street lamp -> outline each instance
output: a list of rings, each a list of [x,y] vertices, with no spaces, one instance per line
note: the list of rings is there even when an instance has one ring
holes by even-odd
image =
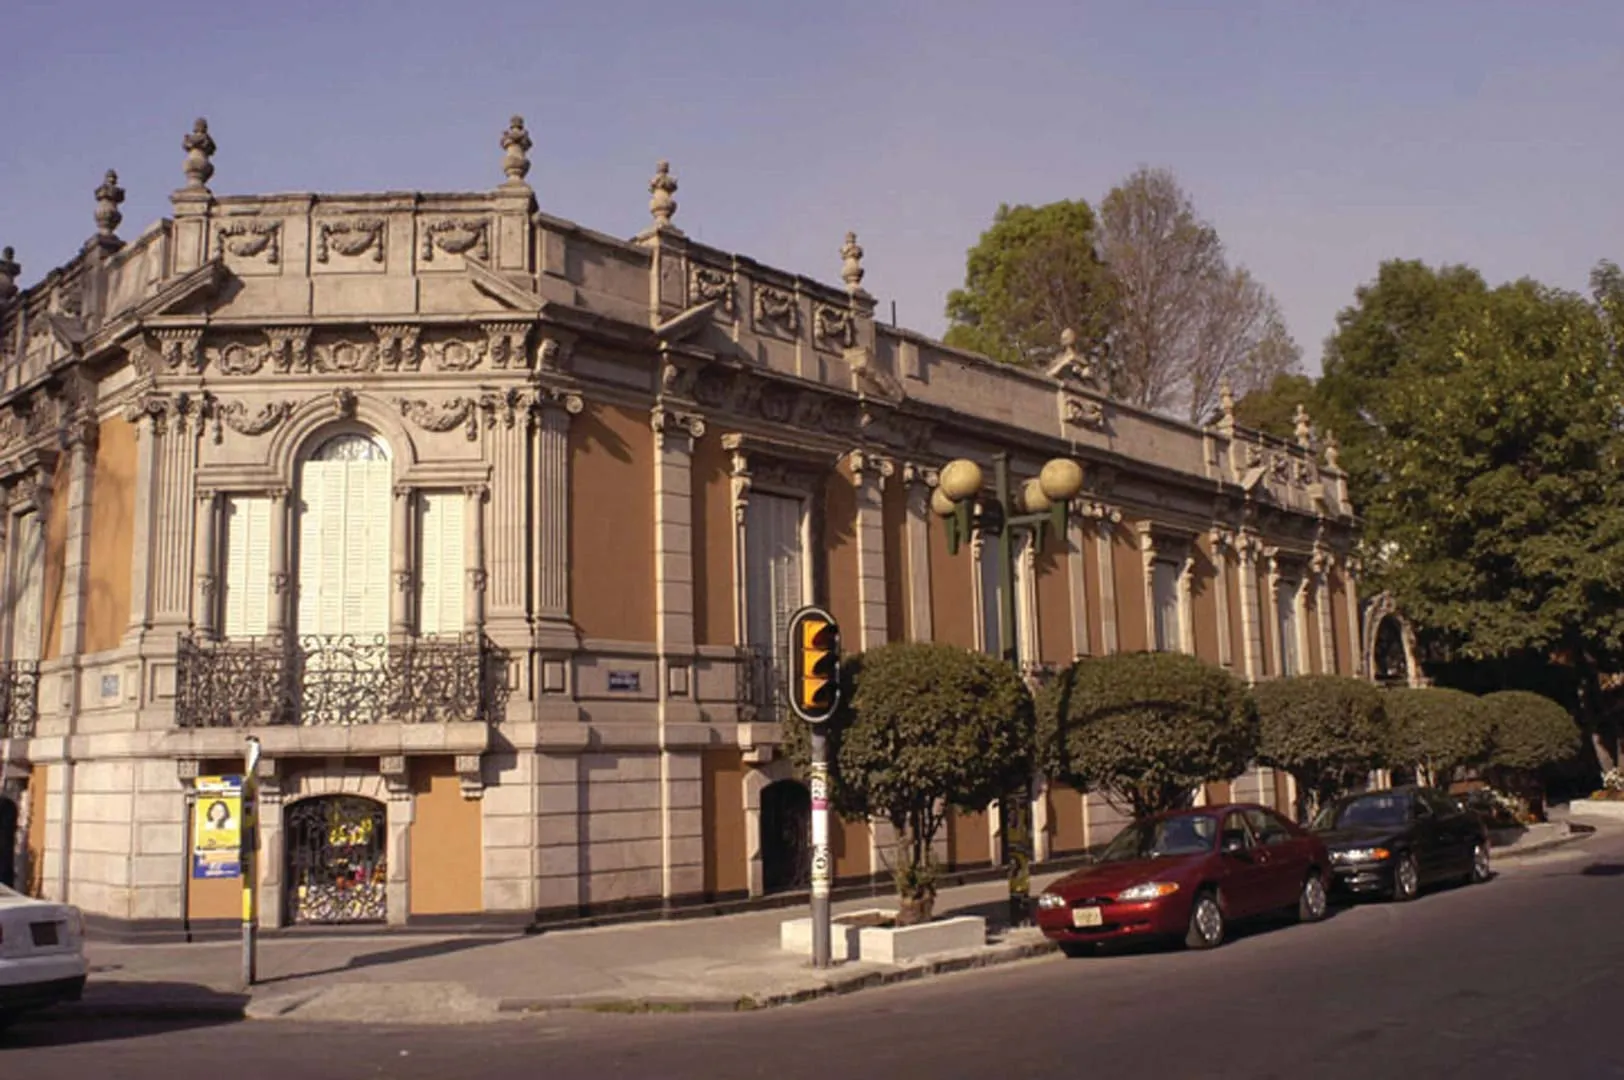
[[[1015,641],[1016,608],[1014,593],[1014,533],[1019,530],[1030,532],[1035,549],[1041,552],[1046,534],[1051,528],[1058,537],[1065,538],[1069,502],[1081,492],[1083,477],[1081,465],[1069,458],[1051,459],[1017,491],[1012,489],[1007,453],[993,454],[993,500],[977,499],[984,481],[981,466],[967,459],[954,459],[942,469],[930,503],[933,511],[944,520],[949,554],[956,554],[975,528],[998,536],[997,570],[1001,628],[1000,645],[1004,658],[1019,670],[1019,656]],[[1032,852],[1031,819],[1031,778],[1028,774],[1017,791],[1006,794],[1002,801],[1006,858],[1009,864],[1009,916],[1012,927],[1029,924],[1029,881]]]

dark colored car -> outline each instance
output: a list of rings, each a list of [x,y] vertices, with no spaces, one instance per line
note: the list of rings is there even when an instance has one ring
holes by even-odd
[[[1338,888],[1357,894],[1376,894],[1402,901],[1413,899],[1425,885],[1444,880],[1483,882],[1491,876],[1488,832],[1480,817],[1440,791],[1431,788],[1410,786],[1346,796],[1323,808],[1312,827],[1331,852],[1333,878]]]
[[[1302,921],[1318,921],[1326,912],[1330,857],[1319,839],[1264,806],[1236,805],[1178,811],[1136,821],[1119,832],[1094,863],[1051,884],[1038,899],[1038,925],[1071,956],[1099,942],[1140,937],[1182,938],[1189,948],[1213,948],[1223,942],[1228,922],[1293,908]]]

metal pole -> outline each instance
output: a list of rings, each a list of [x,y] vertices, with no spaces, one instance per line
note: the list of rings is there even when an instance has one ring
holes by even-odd
[[[830,892],[832,872],[829,838],[829,791],[827,738],[821,724],[811,725],[810,793],[811,800],[812,857],[811,862],[811,906],[813,965],[820,969],[829,967],[831,962],[831,929]]]
[[[185,795],[185,817],[184,834],[187,840],[182,854],[181,901],[181,909],[183,940],[187,943],[193,942],[190,919],[190,883],[192,876],[197,841],[192,831],[195,827],[195,812],[196,802],[195,779],[189,785]]]
[[[245,767],[242,783],[242,803],[240,825],[240,868],[243,884],[242,911],[242,976],[245,989],[253,987],[257,980],[257,769],[260,756],[260,745],[257,739],[250,737],[245,755]]]
[[[1031,799],[1029,775],[1002,799],[1005,852],[1009,875],[1009,919],[1011,927],[1029,924],[1030,833]],[[1016,636],[1017,613],[1014,590],[1014,519],[1017,515],[1011,496],[1007,453],[994,454],[995,495],[1003,517],[999,538],[998,579],[1001,610],[1001,648],[1004,658],[1019,672],[1020,664]]]

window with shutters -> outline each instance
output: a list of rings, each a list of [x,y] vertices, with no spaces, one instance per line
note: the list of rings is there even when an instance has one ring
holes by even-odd
[[[15,661],[37,661],[40,657],[43,636],[42,630],[44,540],[44,522],[39,512],[31,511],[18,516],[12,523],[11,579],[8,583],[13,605],[13,617],[9,659]]]
[[[1299,585],[1297,581],[1282,579],[1279,584],[1276,599],[1282,668],[1281,675],[1294,676],[1302,673],[1299,654],[1297,604]]]
[[[1000,590],[999,560],[1002,556],[999,536],[991,532],[981,534],[978,542],[976,591],[981,618],[981,636],[982,650],[990,655],[1003,656],[1005,648],[1004,613]],[[1013,544],[1014,551],[1012,584],[1015,598],[1015,624],[1011,629],[1010,643],[1016,651],[1018,659],[1024,658],[1022,634],[1031,606],[1027,601],[1032,585],[1023,554],[1024,541],[1017,537]]]
[[[1152,566],[1152,597],[1154,608],[1155,632],[1155,650],[1160,651],[1180,651],[1182,644],[1179,593],[1179,565],[1171,560],[1157,559]]]
[[[302,465],[299,494],[297,626],[300,635],[352,635],[367,639],[387,634],[389,613],[390,523],[392,468],[382,445],[366,435],[346,434],[329,439]]]
[[[458,635],[464,631],[465,523],[466,496],[460,491],[422,492],[417,503],[417,628],[420,635]]]
[[[806,587],[803,536],[804,501],[799,498],[752,493],[746,509],[746,645],[778,656],[783,653],[789,618],[803,604]]]
[[[267,634],[271,599],[270,576],[272,506],[270,498],[262,495],[232,495],[224,499],[222,531],[224,549],[221,553],[219,579],[222,585],[219,625],[225,638],[257,637]]]

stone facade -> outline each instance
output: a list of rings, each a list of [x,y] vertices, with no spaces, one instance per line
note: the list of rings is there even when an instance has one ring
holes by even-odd
[[[299,919],[315,799],[377,809],[351,831],[374,845],[375,879],[352,878],[389,922],[452,916],[524,917],[751,893],[783,884],[799,812],[775,721],[773,635],[788,607],[817,600],[841,618],[850,649],[929,638],[979,647],[1010,631],[1034,671],[1081,655],[1157,647],[1188,650],[1255,680],[1288,671],[1357,672],[1362,655],[1345,478],[1305,422],[1295,443],[1238,429],[1230,406],[1199,428],[1110,401],[1069,346],[1047,372],[1014,370],[875,321],[855,235],[837,247],[843,284],[835,288],[691,241],[675,224],[677,182],[664,162],[650,183],[652,227],[628,242],[544,214],[526,181],[531,138],[517,117],[501,137],[505,181],[491,191],[455,194],[229,196],[212,192],[214,141],[202,120],[184,140],[186,185],[172,195],[173,216],[122,242],[116,175],[97,189],[96,234],[72,261],[21,292],[13,256],[0,259],[0,479],[5,485],[6,768],[30,884],[100,916],[137,923],[233,918],[236,895],[216,881],[188,881],[188,797],[196,777],[238,770],[247,733],[261,739],[261,908],[272,925]],[[1059,454],[1083,463],[1086,482],[1059,543],[1019,555],[1017,627],[1000,629],[978,541],[950,557],[929,501],[943,462],[1004,452],[1018,480]],[[1115,820],[1103,805],[1057,789],[1039,792],[1040,856],[1099,841]],[[837,870],[848,878],[883,871],[888,830],[857,825],[837,830]],[[959,817],[943,855],[964,866],[994,858],[996,814]],[[1274,801],[1276,781],[1263,770],[1235,784]]]

